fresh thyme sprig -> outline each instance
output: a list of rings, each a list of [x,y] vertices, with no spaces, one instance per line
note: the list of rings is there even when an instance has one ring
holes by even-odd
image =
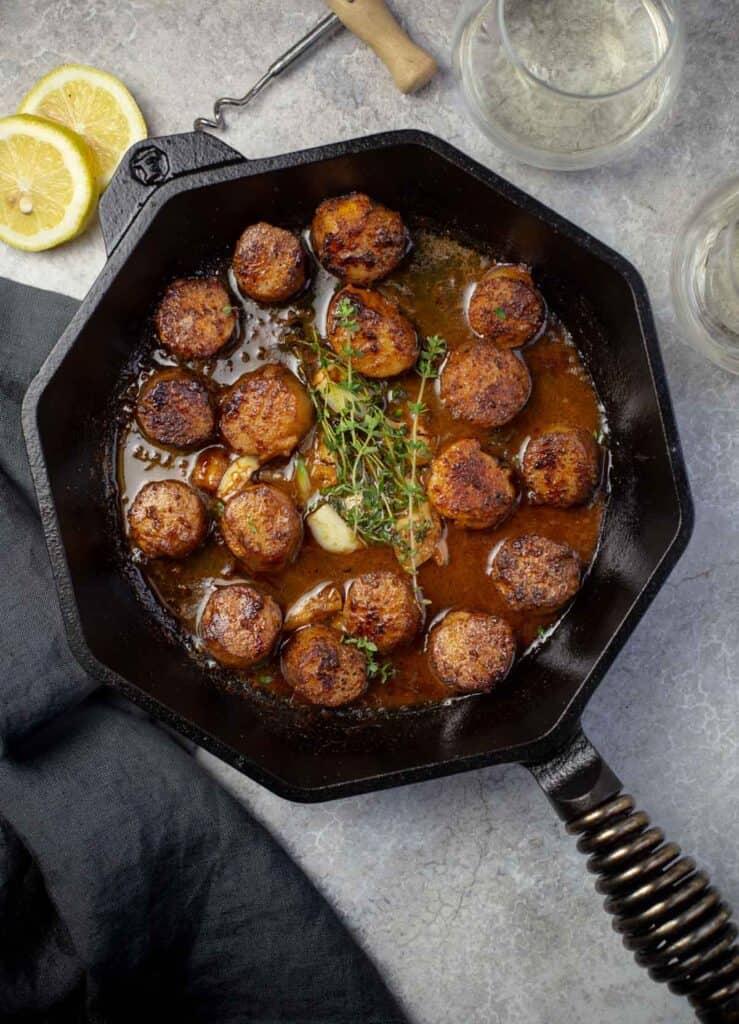
[[[359,329],[359,324],[357,318],[357,309],[354,303],[347,296],[343,296],[336,304],[334,314],[339,326],[351,335],[355,334]]]
[[[342,354],[342,358],[327,350],[314,331],[303,343],[309,348],[313,361],[322,372],[313,377],[309,390],[325,445],[332,456],[336,467],[337,482],[322,491],[353,530],[369,543],[393,544],[396,517],[405,509],[408,453],[407,427],[390,419],[386,413],[384,391],[380,382],[370,380],[352,370],[352,352]]]
[[[325,445],[335,462],[337,482],[321,491],[352,529],[367,543],[392,545],[401,550],[415,582],[417,547],[431,524],[415,524],[417,509],[427,498],[418,478],[419,462],[431,456],[430,448],[420,435],[419,420],[428,412],[423,400],[426,384],[438,375],[439,364],[447,345],[439,336],[432,336],[424,342],[417,366],[421,381],[415,401],[406,401],[410,423],[405,423],[389,415],[387,390],[380,381],[371,380],[356,372],[352,365],[354,350],[348,344],[339,356],[327,349],[313,329],[309,337],[298,340],[309,349],[310,360],[320,373],[310,373],[309,390]],[[336,304],[335,315],[349,335],[355,333],[356,311],[350,299],[342,299]],[[407,537],[400,537],[397,521],[406,515],[408,519]]]
[[[419,438],[419,422],[428,410],[423,400],[427,383],[438,376],[440,364],[447,349],[446,341],[437,334],[426,338],[418,359],[417,368],[421,380],[415,401],[406,403],[411,416],[410,451],[410,467],[408,493],[408,560],[412,571],[415,590],[417,575],[417,546],[424,539],[420,534],[421,526],[415,523],[418,504],[427,498],[418,481],[418,457],[428,458],[431,454],[426,442]],[[430,527],[429,523],[426,527],[426,533]]]
[[[344,643],[355,647],[364,654],[367,662],[367,676],[370,681],[377,681],[382,685],[386,685],[396,672],[395,666],[389,661],[380,661],[377,656],[379,654],[377,644],[364,637],[345,635],[341,638]]]

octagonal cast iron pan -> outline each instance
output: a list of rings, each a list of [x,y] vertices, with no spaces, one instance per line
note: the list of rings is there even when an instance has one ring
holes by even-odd
[[[585,854],[624,943],[653,977],[689,998],[702,1021],[739,1020],[739,957],[729,911],[704,874],[649,822],[581,731],[580,717],[587,700],[684,549],[692,529],[692,505],[648,298],[640,276],[621,256],[433,135],[403,130],[252,162],[210,135],[193,133],[146,140],[130,149],[101,201],[100,216],[109,258],[75,317],[27,392],[23,416],[30,461],[70,644],[85,668],[173,727],[282,796],[301,801],[323,800],[507,761],[520,761],[529,768]],[[175,630],[122,553],[114,484],[111,412],[121,375],[130,361],[163,282],[230,250],[244,225],[259,220],[303,226],[321,199],[355,189],[366,192],[409,217],[426,217],[507,260],[528,262],[551,307],[567,324],[595,382],[611,431],[611,493],[600,550],[579,594],[547,644],[521,660],[509,682],[494,693],[399,712],[322,712],[231,692],[211,679],[225,670],[208,670],[185,650]]]

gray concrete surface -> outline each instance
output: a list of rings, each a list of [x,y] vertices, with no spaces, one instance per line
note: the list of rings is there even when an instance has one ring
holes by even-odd
[[[722,890],[739,906],[738,635],[739,382],[704,361],[681,343],[668,289],[669,256],[676,231],[698,198],[720,178],[739,169],[739,23],[736,0],[687,0],[688,58],[683,88],[668,123],[633,158],[612,167],[568,175],[539,171],[517,164],[487,142],[464,114],[446,65],[457,4],[450,0],[395,0],[395,8],[446,68],[421,96],[400,97],[371,53],[344,32],[268,92],[248,113],[232,116],[227,140],[248,155],[261,156],[390,128],[420,126],[446,138],[621,251],[642,270],[651,293],[695,498],[696,528],[690,548],[593,699],[585,717],[586,729],[638,798],[670,833],[708,865]],[[317,807],[290,806],[204,754],[203,763],[281,839],[354,928],[417,1024],[685,1024],[693,1018],[686,1006],[649,980],[632,964],[612,932],[578,855],[529,777],[518,767],[499,768]],[[270,0],[53,0],[5,0],[0,7],[0,95],[8,113],[35,78],[62,61],[83,61],[119,73],[138,97],[154,134],[188,129],[195,114],[207,113],[216,94],[240,94],[274,57],[322,15],[320,0],[289,4]],[[82,296],[104,261],[100,234],[95,227],[82,239],[52,254],[32,256],[0,250],[0,274]]]

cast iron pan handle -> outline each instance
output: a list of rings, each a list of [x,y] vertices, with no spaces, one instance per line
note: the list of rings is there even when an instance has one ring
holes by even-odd
[[[730,920],[732,912],[692,859],[682,856],[679,845],[664,841],[665,837],[644,812],[634,810],[634,798],[622,792],[620,782],[581,731],[550,761],[527,765],[573,836],[579,835],[578,849],[589,856],[587,868],[597,876],[596,889],[607,897],[603,906],[613,917],[613,928],[623,936],[623,943],[655,981],[666,982],[673,993],[687,996],[701,1022],[708,1024],[739,1022],[739,948],[736,944],[737,928]]]
[[[200,171],[246,162],[246,158],[221,140],[206,133],[192,132],[147,139],[135,144],[125,154],[100,201],[99,214],[107,255],[111,254],[118,245],[137,215],[160,186],[169,180]]]

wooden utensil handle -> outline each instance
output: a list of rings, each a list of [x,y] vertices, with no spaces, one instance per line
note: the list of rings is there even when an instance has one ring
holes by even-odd
[[[326,0],[328,5],[350,31],[370,46],[385,64],[401,92],[410,93],[422,88],[433,76],[437,69],[437,64],[433,57],[412,41],[394,18],[383,0]]]

